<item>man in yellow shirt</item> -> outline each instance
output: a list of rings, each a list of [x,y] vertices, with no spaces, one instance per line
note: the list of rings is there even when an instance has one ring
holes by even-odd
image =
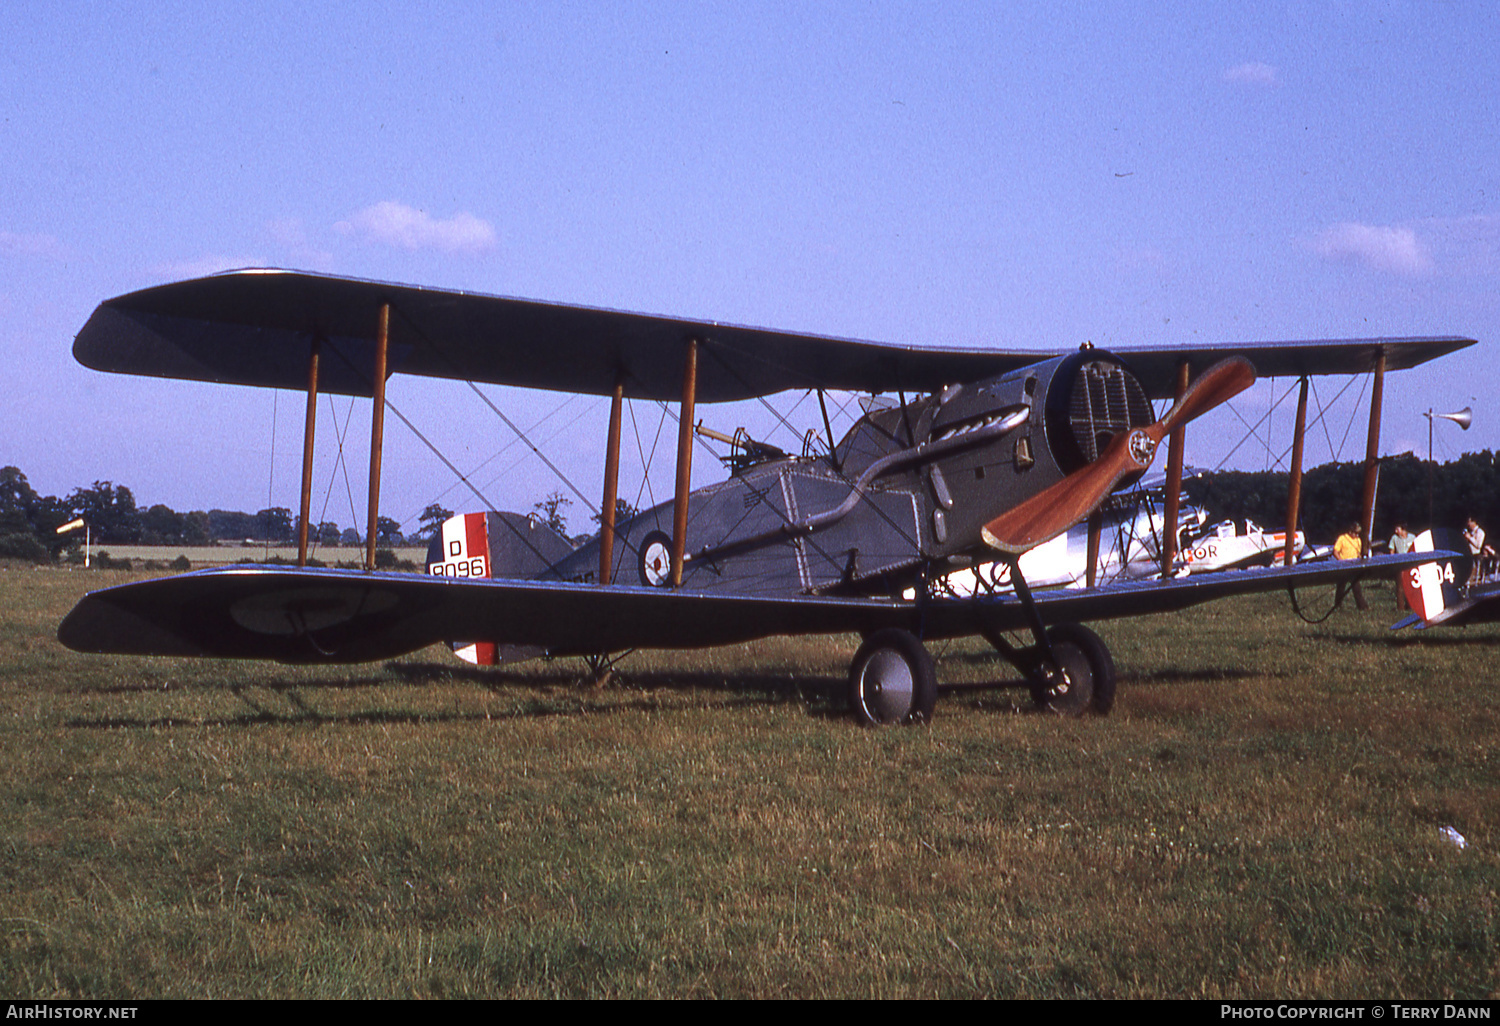
[[[1334,545],[1334,558],[1341,560],[1357,559],[1362,555],[1361,530],[1360,525],[1356,523],[1351,523],[1343,534],[1339,536]]]
[[[1334,545],[1334,557],[1339,560],[1351,560],[1360,558],[1363,554],[1363,547],[1361,539],[1362,530],[1358,522],[1351,522],[1345,532],[1339,536]],[[1351,582],[1347,587],[1353,593],[1357,608],[1361,611],[1366,611],[1368,606],[1358,582]],[[1335,606],[1342,600],[1346,586],[1341,584],[1336,593]]]

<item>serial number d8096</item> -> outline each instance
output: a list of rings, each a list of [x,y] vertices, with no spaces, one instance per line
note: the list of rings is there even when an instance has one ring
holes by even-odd
[[[484,556],[477,556],[470,559],[428,564],[428,571],[430,575],[464,578],[482,578],[488,576]]]

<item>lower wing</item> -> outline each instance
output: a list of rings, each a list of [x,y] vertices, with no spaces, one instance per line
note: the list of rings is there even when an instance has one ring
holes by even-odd
[[[412,574],[241,565],[134,583],[89,594],[65,618],[57,634],[66,647],[88,653],[265,659],[294,663],[353,663],[391,658],[438,643],[472,639],[536,646],[554,655],[589,654],[636,648],[693,648],[740,642],[773,635],[862,633],[898,626],[928,638],[967,636],[983,630],[1011,630],[1029,627],[1029,618],[1016,595],[913,601],[809,595],[761,597],[652,588],[498,579],[458,579]],[[1061,589],[1034,594],[1044,623],[1108,619],[1178,610],[1230,595],[1383,576],[1434,559],[1433,552],[1260,570],[1234,571],[1167,581],[1131,581],[1083,591]]]

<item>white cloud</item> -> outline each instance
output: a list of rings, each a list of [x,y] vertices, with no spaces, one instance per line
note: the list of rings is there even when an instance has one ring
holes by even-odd
[[[446,220],[436,220],[423,211],[392,201],[382,201],[359,211],[348,219],[334,224],[335,231],[363,239],[412,250],[433,249],[455,253],[476,254],[494,248],[497,242],[497,233],[489,223],[463,211]]]
[[[0,253],[21,256],[36,256],[65,261],[70,255],[69,249],[53,236],[45,234],[20,234],[0,230]]]
[[[1411,228],[1344,223],[1323,230],[1312,242],[1313,250],[1326,259],[1357,264],[1376,270],[1404,276],[1421,275],[1431,270],[1433,262],[1429,251]]]
[[[1279,84],[1277,69],[1273,66],[1260,62],[1247,62],[1231,68],[1225,71],[1223,77],[1225,81],[1240,82],[1265,86],[1275,86]]]

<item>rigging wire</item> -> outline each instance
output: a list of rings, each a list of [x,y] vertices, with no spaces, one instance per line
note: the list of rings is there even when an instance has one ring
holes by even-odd
[[[458,469],[394,404],[387,394],[384,405],[400,419],[417,438],[466,485],[489,511],[499,513],[494,506]],[[500,515],[499,520],[528,548],[539,558],[549,571],[555,571],[556,564],[550,560],[506,517]],[[348,357],[335,347],[333,351],[346,366],[358,376],[361,372],[353,364]]]
[[[479,486],[482,491],[487,490],[503,479],[527,457],[523,452],[514,460],[492,475]],[[494,453],[469,470],[468,476],[472,479],[476,477],[480,471],[518,444],[520,440],[513,438]],[[563,402],[529,426],[528,431],[533,432],[553,418],[580,396],[574,395],[566,398]],[[462,482],[456,480],[434,498],[429,506],[439,502],[455,489],[460,487]],[[566,422],[557,427],[547,438],[543,439],[543,444],[549,442],[571,425]]]
[[[1353,426],[1354,422],[1360,403],[1364,396],[1365,382],[1361,378],[1361,384],[1360,391],[1351,410],[1349,421],[1340,442],[1337,461],[1342,462],[1341,458],[1343,447]],[[1370,379],[1373,380],[1373,372]]]
[[[1247,432],[1240,440],[1220,461],[1215,467],[1215,471],[1221,469],[1235,453],[1248,441],[1253,438],[1258,438],[1259,429],[1273,414],[1280,401],[1277,401],[1254,425],[1250,425],[1248,421],[1234,407],[1232,401],[1224,404],[1247,428]],[[1286,395],[1290,394],[1289,390]]]
[[[327,395],[330,414],[334,426],[337,445],[337,454],[334,466],[330,473],[329,480],[319,517],[320,526],[325,520],[333,488],[341,468],[349,501],[351,518],[356,534],[360,534],[345,457],[344,440],[348,427],[352,420],[354,397],[349,397],[349,409],[342,427],[338,424],[338,416],[332,393]]]
[[[585,508],[591,507],[592,501],[532,442],[530,438],[485,395],[472,380],[465,380],[468,386],[517,436],[584,504]]]
[[[1290,385],[1287,391],[1253,427],[1229,402],[1224,405],[1246,426],[1247,433],[1214,468],[1215,472],[1222,469],[1235,452],[1253,437],[1258,437],[1256,433],[1261,424],[1290,396],[1292,389]],[[1351,377],[1328,404],[1323,404],[1316,394],[1314,384],[1314,399],[1318,412],[1310,428],[1322,423],[1326,437],[1328,435],[1326,417],[1332,407],[1355,381],[1356,377]],[[1331,458],[1338,459],[1331,440],[1328,436],[1328,446]],[[1291,451],[1289,446],[1277,461],[1278,467]],[[1355,409],[1357,413],[1357,402]]]
[[[861,495],[860,500],[906,542],[916,554],[911,563],[921,562],[920,522],[913,523],[917,537],[902,523],[898,523],[867,494]],[[734,367],[718,353],[718,346],[707,344],[702,347],[716,359],[726,372],[749,388],[748,384]],[[811,548],[831,565],[836,567],[842,564],[814,540],[814,535],[806,535],[798,540]],[[834,469],[830,460],[829,468],[836,477],[852,489],[856,483],[840,468]],[[774,415],[796,435],[795,429],[790,427],[782,416],[761,397],[757,397]],[[772,508],[789,526],[793,523],[789,511],[779,510],[773,503]],[[903,417],[907,416],[903,402]],[[887,572],[897,567],[886,567]]]
[[[592,507],[592,501],[543,453],[531,442],[530,438],[479,389],[472,376],[464,372],[452,355],[441,347],[425,332],[417,321],[408,316],[393,302],[390,306],[393,312],[398,313],[415,336],[452,369],[456,377],[463,381],[481,400],[552,472],[559,480],[581,500],[586,508]],[[456,473],[460,472],[444,457],[440,457]],[[470,489],[474,486],[464,479]]]
[[[1312,423],[1304,427],[1304,438],[1308,428],[1317,426],[1325,420],[1328,410],[1319,403],[1317,413]],[[1276,463],[1278,467],[1288,462],[1294,443],[1282,450],[1281,454]],[[1337,401],[1354,382],[1354,378],[1351,377],[1344,387],[1331,400],[1330,406]],[[1331,459],[1334,455],[1330,440],[1329,453]],[[1323,423],[1325,434],[1327,433],[1326,423]]]
[[[641,485],[637,492],[635,504],[637,510],[641,510],[641,500],[643,491],[650,500],[650,508],[654,508],[657,504],[650,486],[650,470],[666,419],[665,407],[659,421],[652,442],[649,456],[642,450],[640,432],[635,413],[635,403],[629,403],[628,408],[630,413],[632,428],[643,469],[643,475]]]

